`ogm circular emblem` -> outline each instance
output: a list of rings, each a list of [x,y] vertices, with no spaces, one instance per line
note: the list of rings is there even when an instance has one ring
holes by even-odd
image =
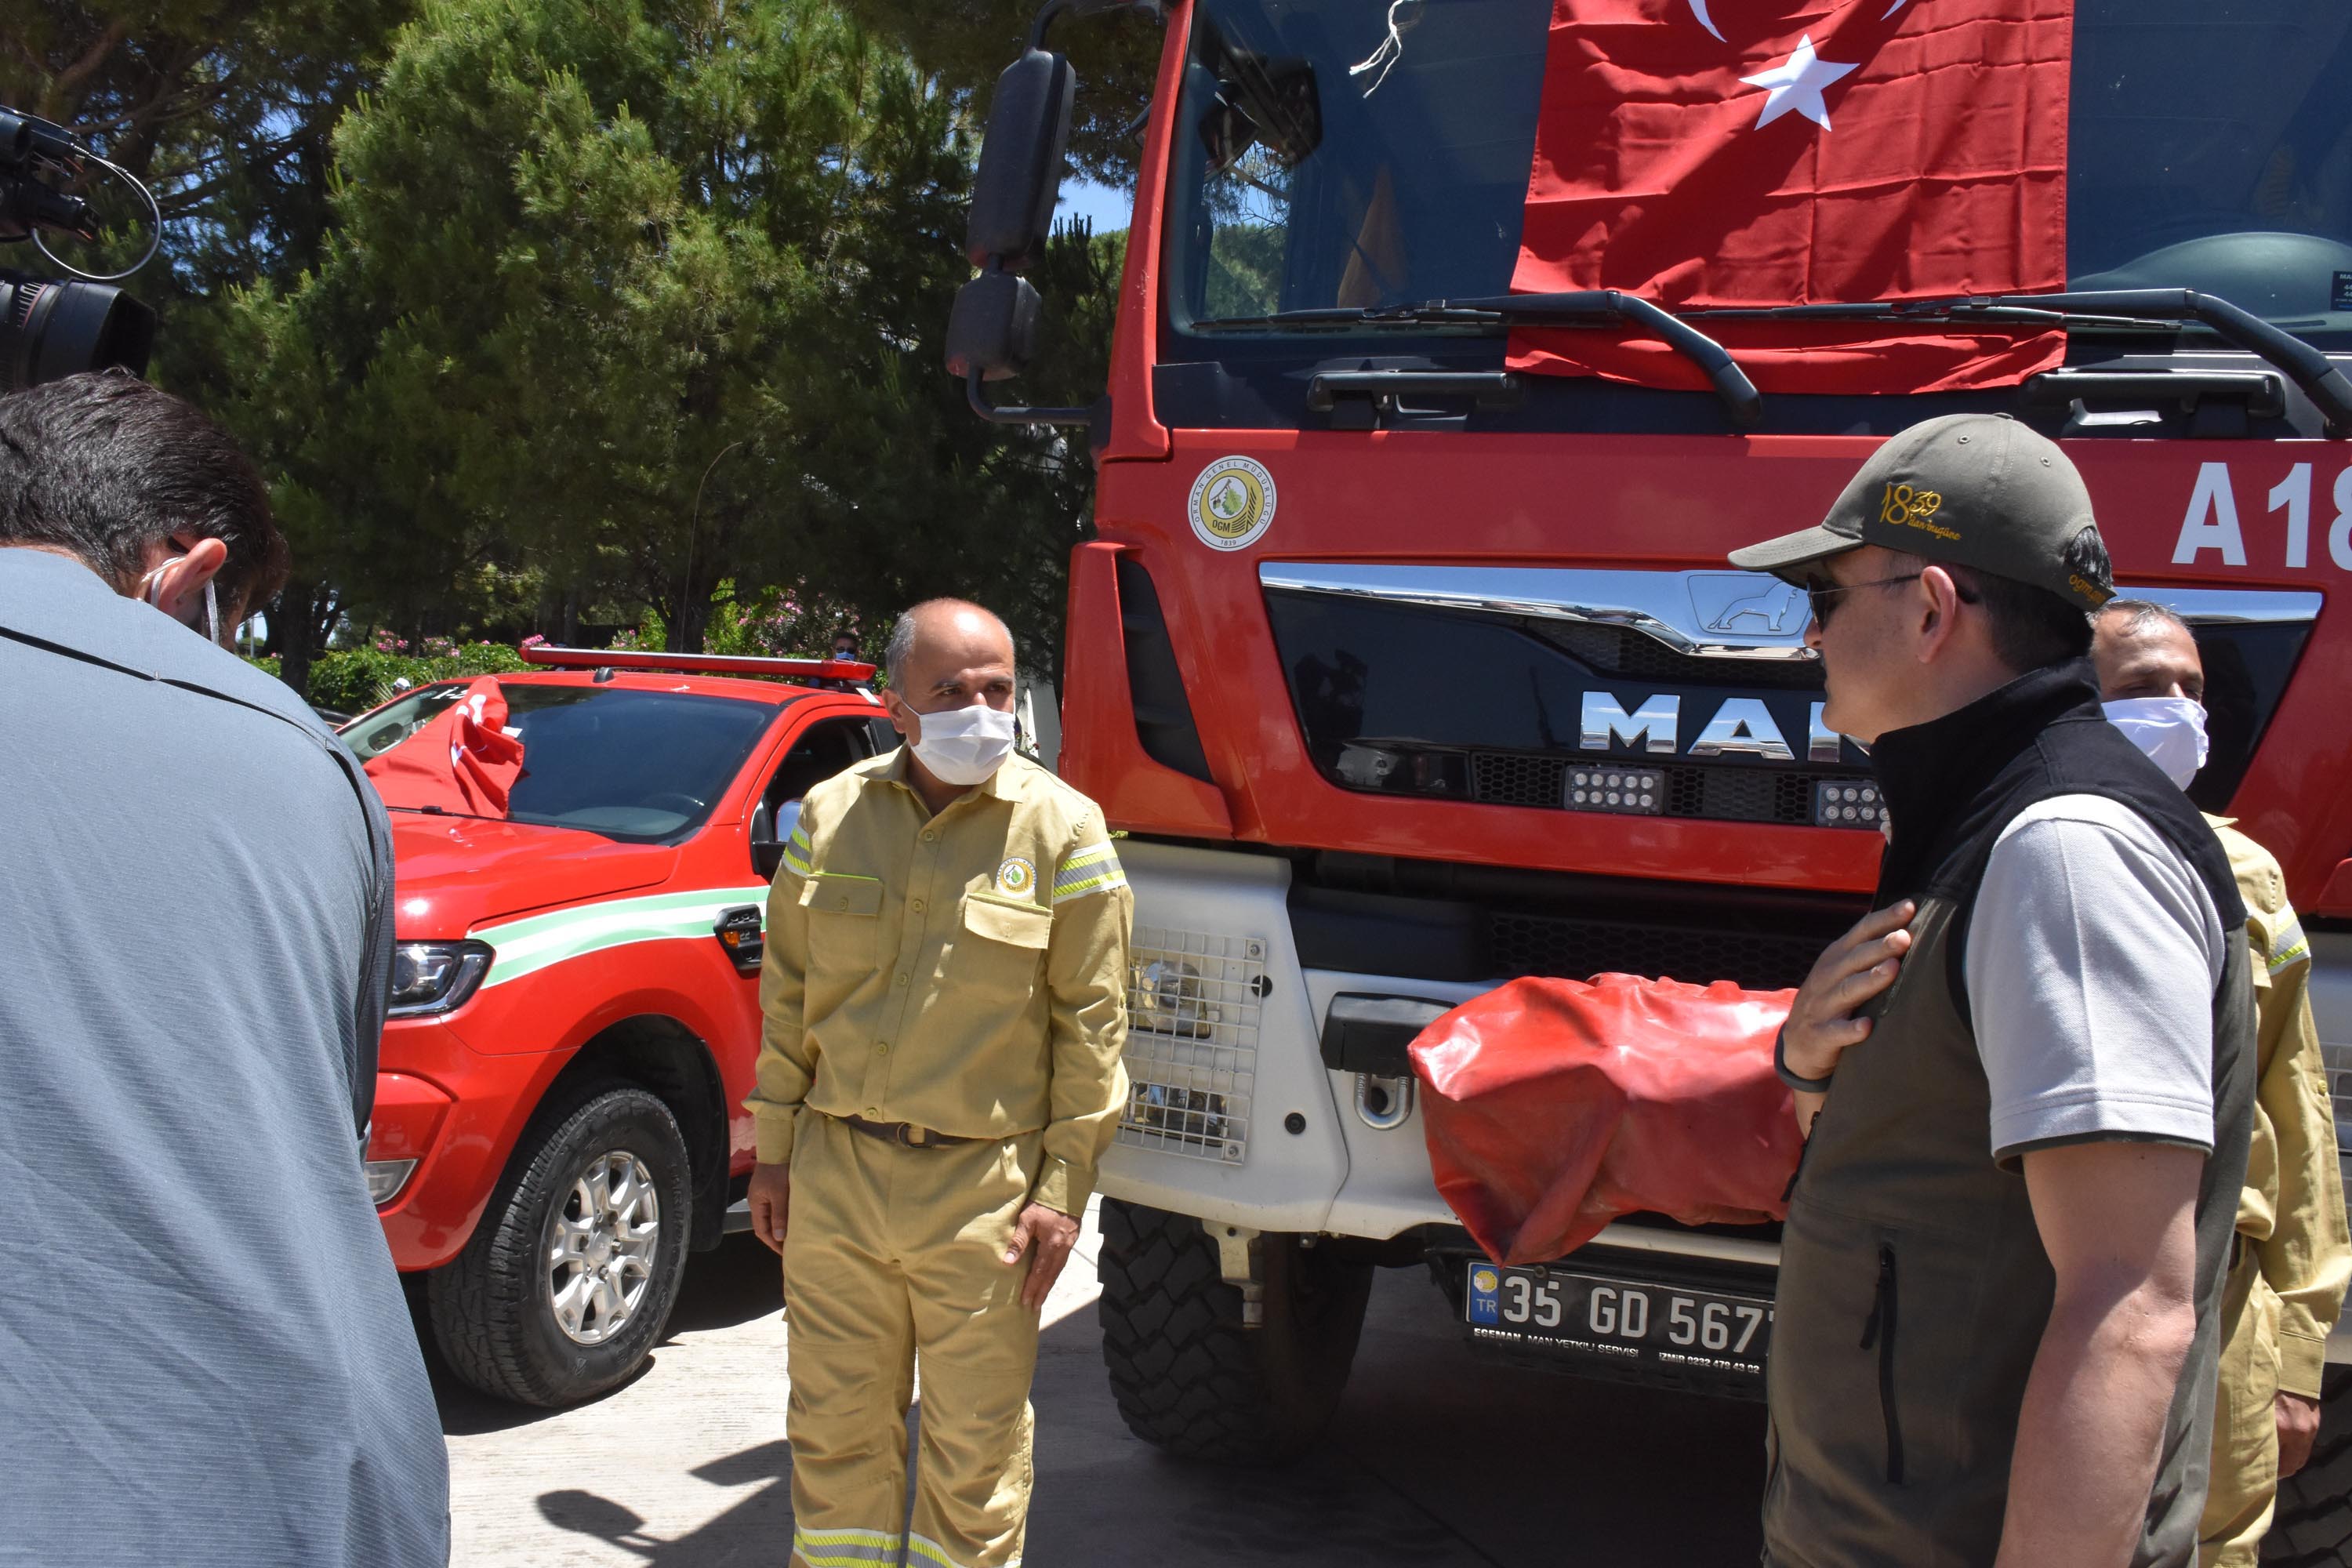
[[[996,889],[1003,894],[1017,897],[1026,896],[1034,889],[1036,876],[1034,866],[1028,859],[1016,857],[1004,860],[996,876]]]
[[[1482,1268],[1475,1271],[1473,1277],[1474,1288],[1481,1293],[1490,1293],[1496,1290],[1499,1283],[1499,1278],[1493,1269]]]
[[[1271,524],[1276,507],[1276,485],[1266,468],[1246,457],[1229,457],[1215,461],[1203,469],[1191,490],[1189,510],[1193,531],[1202,542],[1218,551],[1239,550],[1257,541]]]

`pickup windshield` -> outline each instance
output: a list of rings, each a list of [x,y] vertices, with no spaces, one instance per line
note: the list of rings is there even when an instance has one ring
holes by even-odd
[[[684,834],[703,821],[778,710],[768,704],[712,696],[627,689],[501,682],[511,728],[524,742],[523,770],[511,790],[509,818],[518,822],[577,828],[625,841],[656,841]],[[405,742],[464,695],[466,682],[425,687],[347,725],[340,733],[363,763]]]
[[[1174,326],[1209,337],[1307,331],[1393,335],[1396,321],[1263,321],[1273,313],[1507,293],[1517,257],[1551,8],[1546,0],[1200,0],[1181,95],[1167,258]],[[2352,346],[2352,6],[2327,0],[2076,0],[2069,132],[2068,259],[2072,289],[2187,287],[2216,294],[2324,346]],[[1423,321],[1401,329],[1427,334],[1496,333],[1496,325]]]

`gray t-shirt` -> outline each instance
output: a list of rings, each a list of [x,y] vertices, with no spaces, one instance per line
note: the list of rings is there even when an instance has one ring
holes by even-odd
[[[0,547],[0,1191],[7,1197],[11,1245],[0,1274],[0,1425],[9,1453],[0,1500],[0,1563],[100,1568],[142,1563],[401,1568],[447,1561],[447,1458],[414,1330],[361,1170],[356,1109],[372,1096],[379,967],[365,946],[372,912],[390,926],[383,808],[335,762],[333,740],[285,687],[58,555]]]
[[[2188,861],[2138,814],[2105,797],[2069,795],[2040,803],[2017,816],[1996,841],[1973,909],[1965,955],[1967,987],[1978,1043],[1990,1088],[1991,1149],[1996,1159],[2011,1161],[2032,1147],[2107,1139],[2148,1139],[2210,1150],[2213,1137],[2212,1007],[2225,957],[2224,937],[2211,897]]]

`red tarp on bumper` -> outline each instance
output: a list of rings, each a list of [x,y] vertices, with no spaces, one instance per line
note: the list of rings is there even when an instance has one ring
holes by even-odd
[[[1727,982],[1707,986],[1605,973],[1589,982],[1533,978],[1513,982],[1455,1008],[1424,1030],[1409,1049],[1422,1088],[1427,1145],[1440,1194],[1490,1258],[1504,1264],[1550,1261],[1576,1248],[1624,1213],[1651,1210],[1686,1223],[1758,1223],[1785,1217],[1784,1193],[1801,1150],[1790,1093],[1772,1070],[1773,1044],[1795,992],[1747,992]]]

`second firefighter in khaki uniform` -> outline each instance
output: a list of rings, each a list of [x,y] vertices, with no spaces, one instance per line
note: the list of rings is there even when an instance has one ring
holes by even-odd
[[[1067,1255],[1124,1100],[1125,978],[1131,899],[1097,807],[1012,750],[1013,650],[1000,621],[979,607],[946,600],[909,611],[891,640],[891,716],[910,742],[811,789],[771,895],[761,989],[766,1027],[753,1096],[758,1147],[751,1205],[755,1230],[782,1251],[788,1325],[794,1564],[813,1568],[997,1568],[1020,1562],[1031,1486],[1032,1416],[1028,1402],[1044,1298]],[[905,1417],[919,1364],[922,1413],[910,1523]]]
[[[2306,988],[2312,958],[2275,858],[2226,819],[2208,816],[2226,850],[2247,914],[2257,1014],[2257,1099],[2246,1178],[2237,1216],[2238,1245],[2227,1282],[2212,1460],[2199,1551],[2201,1568],[2253,1568],[2272,1519],[2278,1480],[2302,1466],[2315,1435],[2326,1339],[2336,1320],[2352,1265],[2332,1108]],[[2109,714],[2185,787],[2203,760],[2201,660],[2189,629],[2170,613],[2136,601],[2116,601],[2097,616],[2095,652]]]

